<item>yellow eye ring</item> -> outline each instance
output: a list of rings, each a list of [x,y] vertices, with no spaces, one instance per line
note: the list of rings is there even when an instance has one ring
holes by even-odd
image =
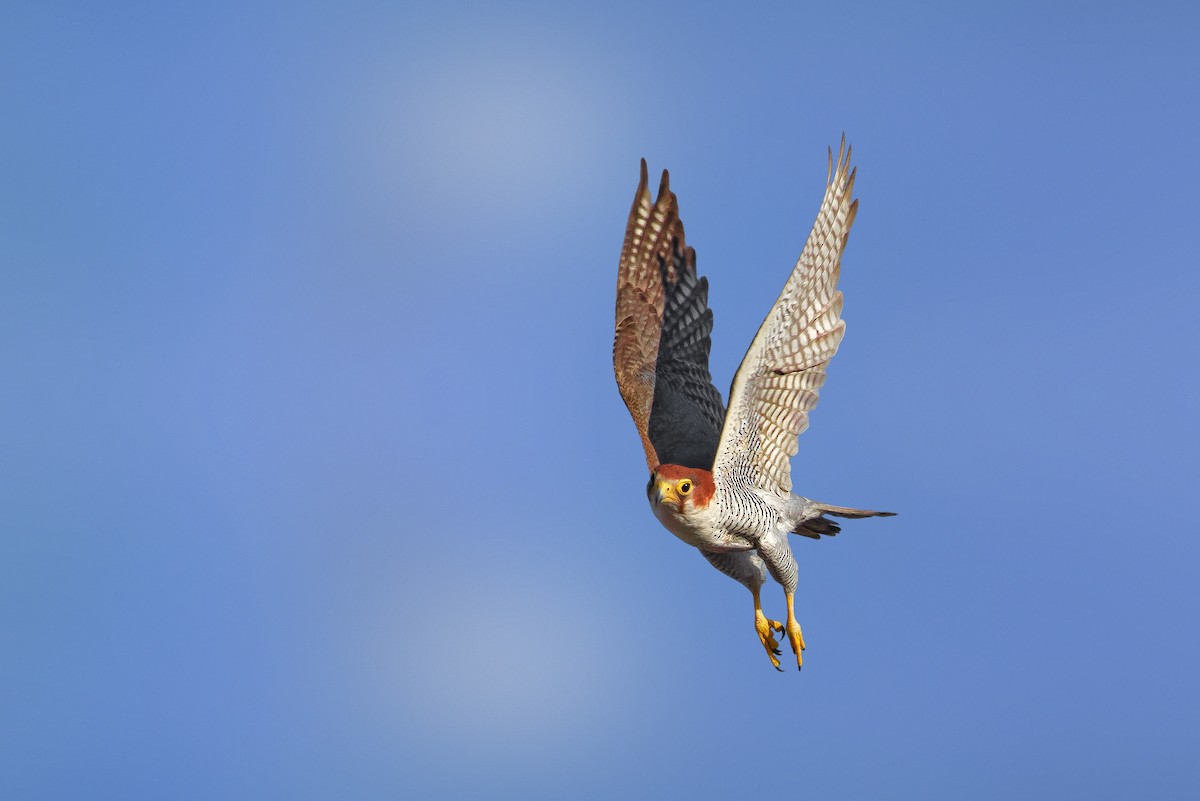
[[[691,481],[685,479],[678,484],[678,492],[682,495],[688,495],[692,491],[693,485]]]

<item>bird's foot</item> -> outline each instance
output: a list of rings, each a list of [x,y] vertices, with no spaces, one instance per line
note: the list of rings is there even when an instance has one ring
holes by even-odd
[[[793,618],[787,621],[786,632],[792,648],[796,656],[798,670],[802,668],[802,651],[806,648],[800,626],[796,620]]]
[[[781,652],[773,632],[783,632],[783,625],[779,621],[771,620],[764,615],[760,609],[756,609],[755,620],[755,626],[756,632],[774,667],[778,670],[782,670],[778,656]]]

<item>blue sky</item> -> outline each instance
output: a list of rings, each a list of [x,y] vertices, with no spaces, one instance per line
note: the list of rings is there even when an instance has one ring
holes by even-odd
[[[183,10],[143,4],[8,3],[0,30],[0,554],[0,797],[108,799],[726,797],[764,793],[832,798],[1188,798],[1197,795],[1196,492],[1198,109],[1200,15],[1188,4],[846,3],[703,8],[695,4],[475,5],[213,3]],[[836,541],[797,541],[799,615],[808,643],[803,674],[773,672],[754,638],[748,595],[658,526],[645,504],[642,453],[610,373],[614,272],[640,157],[670,171],[716,317],[711,368],[723,391],[801,247],[823,191],[826,149],[845,132],[854,147],[860,210],[842,268],[848,332],[793,465],[796,491],[832,503],[894,509],[898,518],[848,523]]]

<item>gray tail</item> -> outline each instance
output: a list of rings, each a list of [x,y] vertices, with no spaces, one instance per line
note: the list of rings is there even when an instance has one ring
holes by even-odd
[[[841,526],[836,522],[823,516],[828,515],[845,518],[861,518],[883,516],[892,516],[896,513],[857,509],[817,503],[815,505],[821,515],[804,521],[792,532],[813,539],[818,539],[822,536],[833,536],[841,531]]]

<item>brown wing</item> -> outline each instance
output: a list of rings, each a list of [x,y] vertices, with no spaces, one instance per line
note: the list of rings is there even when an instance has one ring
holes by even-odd
[[[676,198],[669,188],[669,174],[664,170],[656,200],[650,200],[647,166],[642,160],[640,181],[629,217],[618,273],[614,367],[618,386],[638,430],[650,471],[662,462],[707,468],[713,463],[724,413],[720,394],[713,385],[707,368],[713,316],[707,305],[707,280],[696,275],[695,251],[686,244]]]

